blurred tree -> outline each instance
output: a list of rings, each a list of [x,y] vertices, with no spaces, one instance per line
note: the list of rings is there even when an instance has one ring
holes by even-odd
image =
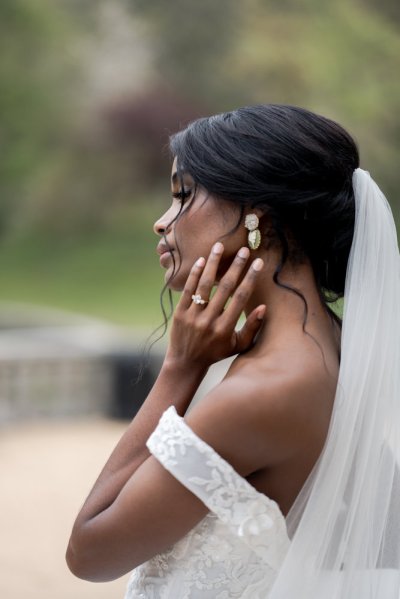
[[[107,106],[104,113],[104,117],[109,126],[109,134],[115,151],[128,153],[134,160],[133,166],[136,176],[136,182],[141,185],[153,185],[162,179],[167,183],[169,176],[168,143],[169,135],[185,126],[191,120],[209,114],[209,109],[200,105],[199,101],[189,99],[182,94],[173,91],[170,87],[154,86],[132,97],[118,98]]]
[[[234,73],[225,65],[225,82],[228,87],[231,78],[241,81],[247,90],[243,103],[274,102],[302,105],[337,120],[350,130],[359,142],[363,167],[370,169],[392,201],[396,205],[398,188],[400,184],[397,162],[400,140],[400,134],[397,115],[400,101],[400,90],[398,75],[400,71],[400,33],[365,5],[338,0],[334,3],[322,3],[317,0],[285,0],[283,4],[275,0],[246,0],[247,9],[242,20],[241,36],[237,38],[234,51],[228,65],[235,64]],[[390,6],[392,0],[384,0],[383,4]]]
[[[233,2],[229,0],[172,0],[166,4],[163,0],[128,0],[133,13],[145,17],[150,24],[151,39],[156,53],[158,70],[165,86],[168,82],[174,92],[188,98],[196,98],[199,104],[223,105],[226,101],[227,91],[222,67],[236,45],[236,39],[240,32],[242,12],[246,9],[246,2]],[[229,94],[234,101],[236,87],[231,82]]]
[[[399,106],[400,41],[398,0],[334,0],[239,0],[91,0],[0,0],[0,227],[3,243],[0,255],[4,298],[45,301],[48,293],[63,305],[76,307],[71,294],[80,280],[86,292],[79,300],[86,311],[100,301],[111,311],[116,307],[115,289],[119,289],[120,311],[131,314],[130,297],[138,297],[135,280],[128,295],[125,287],[131,276],[132,248],[139,254],[151,241],[151,223],[159,208],[149,202],[168,201],[168,157],[162,153],[168,134],[179,129],[190,119],[247,104],[272,102],[302,105],[340,121],[359,141],[363,167],[371,171],[400,217],[398,156],[400,143]],[[141,281],[158,282],[157,264],[143,255]],[[96,271],[97,281],[90,293],[85,285]],[[145,286],[140,311],[147,307]]]
[[[168,134],[182,127],[189,119],[251,103],[279,102],[303,105],[336,119],[350,129],[360,143],[364,166],[371,169],[391,199],[399,186],[397,161],[400,133],[397,117],[400,95],[398,82],[400,39],[394,16],[397,2],[382,0],[379,16],[373,0],[338,1],[323,4],[318,0],[220,0],[170,0],[167,5],[160,0],[39,0],[2,0],[0,7],[0,127],[0,226],[10,231],[11,223],[52,233],[105,229],[132,205],[132,197],[152,197],[160,179],[168,176],[168,159],[162,153]]]
[[[388,27],[400,27],[400,4],[398,0],[361,0],[361,5],[365,5],[366,9],[371,9],[375,12],[376,18],[381,19],[385,19]]]
[[[210,108],[209,113],[230,109],[245,104],[270,102],[299,104],[332,117],[350,129],[360,143],[363,165],[369,165],[386,192],[394,199],[400,182],[396,162],[400,138],[397,117],[400,95],[398,76],[400,69],[400,36],[389,20],[396,19],[397,1],[382,0],[377,11],[377,0],[360,0],[350,3],[345,0],[338,0],[334,3],[322,3],[318,0],[243,0],[239,2],[225,2],[170,0],[167,7],[161,0],[129,0],[133,11],[147,18],[153,46],[158,57],[158,74],[172,89],[186,97],[194,97]]]
[[[23,213],[23,204],[28,196],[31,177],[43,168],[43,164],[52,159],[52,154],[59,146],[65,119],[62,113],[68,102],[68,79],[71,73],[72,61],[68,53],[66,16],[61,7],[49,1],[33,2],[26,0],[3,0],[0,4],[0,141],[1,145],[0,176],[0,233],[9,225],[13,215],[20,209]]]

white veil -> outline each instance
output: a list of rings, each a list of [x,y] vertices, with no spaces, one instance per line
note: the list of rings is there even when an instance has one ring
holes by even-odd
[[[268,599],[399,599],[400,595],[400,261],[395,224],[389,204],[377,185],[366,171],[356,168],[353,177],[355,204],[355,230],[346,273],[340,371],[329,433],[321,455],[288,516],[287,521],[291,544]]]

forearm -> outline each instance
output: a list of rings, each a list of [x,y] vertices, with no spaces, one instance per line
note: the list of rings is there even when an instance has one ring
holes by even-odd
[[[165,361],[158,377],[151,391],[138,412],[119,441],[105,465],[78,516],[77,521],[81,523],[87,521],[100,513],[112,504],[125,484],[136,470],[149,456],[149,452],[146,446],[146,441],[157,425],[162,414],[170,405],[174,405],[179,415],[184,415],[196,391],[207,371],[204,367],[193,365],[188,366],[181,364]]]
[[[172,486],[170,501],[182,492],[182,499],[190,503],[193,499],[190,493],[179,485],[151,460],[146,461],[149,456],[146,441],[157,425],[162,414],[172,404],[180,416],[184,415],[209,366],[227,357],[247,350],[252,344],[261,324],[259,307],[252,310],[241,330],[236,332],[235,327],[254,286],[262,262],[259,258],[240,282],[246,259],[238,255],[227,272],[222,278],[216,292],[205,307],[196,305],[192,300],[193,294],[198,292],[209,298],[212,290],[206,288],[210,281],[215,281],[221,253],[211,252],[204,271],[204,281],[201,280],[205,260],[197,260],[190,273],[175,311],[171,329],[169,348],[160,374],[149,395],[117,445],[104,467],[75,522],[67,552],[67,561],[73,572],[90,576],[104,570],[110,546],[114,548],[114,574],[121,571],[119,560],[125,563],[139,563],[143,556],[141,546],[143,541],[148,541],[146,519],[151,511],[151,479],[160,487]],[[164,522],[164,512],[160,504],[156,509],[158,521]],[[204,507],[199,500],[195,499],[194,511],[204,513]],[[131,557],[134,549],[139,561]],[[164,546],[161,532],[160,544],[154,547]],[[172,531],[170,538],[175,538],[176,531]],[[231,294],[233,298],[225,308]],[[130,523],[126,529],[127,518]],[[141,479],[140,470],[144,473]],[[159,490],[157,497],[162,495]]]

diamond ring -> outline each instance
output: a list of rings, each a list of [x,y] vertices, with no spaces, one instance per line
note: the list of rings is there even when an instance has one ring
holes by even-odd
[[[192,295],[192,299],[195,304],[203,305],[204,304],[208,303],[208,301],[204,300],[201,296],[200,294],[195,294],[197,295]]]

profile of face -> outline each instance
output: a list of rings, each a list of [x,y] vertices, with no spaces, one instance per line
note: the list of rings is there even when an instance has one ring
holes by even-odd
[[[194,180],[188,173],[178,174],[176,157],[172,166],[171,179],[172,205],[154,224],[154,232],[162,238],[158,245],[157,250],[160,255],[160,265],[166,269],[165,280],[169,287],[176,291],[182,291],[191,269],[196,260],[202,256],[207,259],[212,247],[218,240],[224,244],[224,251],[216,281],[226,272],[234,256],[240,247],[247,245],[247,232],[244,226],[244,218],[235,231],[231,232],[237,225],[240,215],[240,209],[229,202],[215,198],[198,185],[196,189]]]

